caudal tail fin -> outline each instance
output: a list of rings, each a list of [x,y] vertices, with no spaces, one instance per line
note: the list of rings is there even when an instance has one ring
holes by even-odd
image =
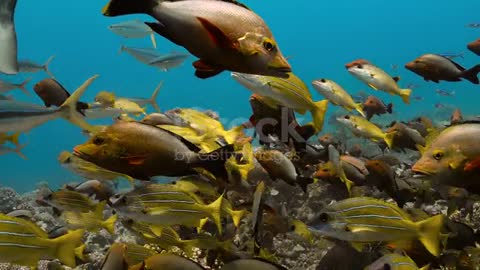
[[[8,137],[8,141],[9,141],[18,147],[19,145],[19,138],[21,134],[22,133],[18,132],[13,134]]]
[[[328,100],[323,100],[321,101],[315,102],[315,108],[311,111],[314,125],[316,130],[316,133],[318,133],[322,130],[324,122],[325,116],[328,106]]]
[[[33,78],[27,78],[26,80],[19,85],[18,86],[19,89],[27,95],[31,95],[30,94],[27,89],[26,86],[31,80]]]
[[[149,100],[149,104],[158,112],[160,112],[160,107],[158,105],[157,100],[159,92],[163,85],[163,82],[164,81],[160,82],[158,86],[157,86]]]
[[[394,140],[396,133],[397,132],[388,132],[390,133],[386,133],[385,136],[384,140],[387,145],[390,149],[392,149]]]
[[[107,221],[102,222],[102,227],[108,231],[111,235],[114,235],[115,231],[115,224],[117,220],[117,215],[112,215],[111,217],[106,220]]]
[[[217,227],[219,234],[221,235],[223,230],[222,229],[221,217],[222,207],[224,197],[223,193],[217,200],[206,206],[209,213],[209,217],[213,220]]]
[[[393,112],[393,104],[391,103],[390,102],[387,106],[387,107],[386,111],[390,114],[394,113]]]
[[[480,82],[478,78],[478,73],[480,73],[480,64],[479,64],[470,69],[463,72],[462,77],[466,79],[474,84],[479,84]]]
[[[400,91],[400,95],[404,103],[409,104],[410,104],[410,97],[412,90],[410,89],[403,89],[401,90]]]
[[[419,240],[425,247],[429,252],[435,256],[439,256],[440,252],[441,230],[443,226],[444,220],[444,215],[437,215],[428,219],[418,222],[419,228]]]
[[[65,265],[72,268],[76,266],[75,259],[76,253],[76,249],[82,245],[82,240],[84,233],[83,228],[78,230],[74,231],[67,233],[67,234],[52,240],[56,243],[56,257]]]
[[[135,14],[149,14],[153,9],[161,0],[111,0],[102,10],[103,15],[111,17],[124,15]]]
[[[56,56],[50,56],[52,57],[48,58],[46,62],[44,63],[43,68],[46,73],[52,78],[54,78],[54,75],[50,72],[49,67],[49,65],[51,62],[55,57]]]
[[[94,127],[86,122],[81,115],[77,110],[77,103],[88,87],[99,75],[95,75],[86,81],[61,105],[59,110],[62,112],[62,117],[81,128],[90,132],[94,132],[96,131]]]

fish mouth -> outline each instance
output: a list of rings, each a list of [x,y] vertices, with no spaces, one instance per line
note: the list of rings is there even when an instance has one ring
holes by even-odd
[[[89,156],[89,155],[84,152],[81,151],[78,146],[76,147],[74,147],[73,152],[72,152],[74,156],[75,156],[82,159],[87,160]]]

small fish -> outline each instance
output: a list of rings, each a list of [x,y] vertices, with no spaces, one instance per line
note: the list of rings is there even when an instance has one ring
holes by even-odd
[[[162,254],[158,254],[151,257],[143,261],[143,263],[139,266],[133,266],[130,270],[173,270],[204,270],[204,268],[195,262],[179,255],[164,253]]]
[[[436,89],[435,92],[436,93],[441,96],[450,97],[454,97],[455,95],[455,91],[444,90],[440,89]]]
[[[114,195],[114,189],[112,185],[108,182],[96,180],[88,180],[75,186],[66,186],[66,189],[82,193],[90,197],[94,197],[96,200],[100,201],[107,200]]]
[[[468,49],[477,55],[479,55],[480,57],[480,39],[479,39],[477,40],[476,40],[468,44],[467,47]]]
[[[117,220],[117,215],[113,215],[106,220],[103,220],[103,212],[106,204],[106,200],[96,205],[96,208],[92,211],[86,212],[68,211],[64,211],[62,214],[63,219],[67,222],[70,228],[79,229],[79,228],[84,229],[90,232],[97,232],[104,229],[113,235],[115,232],[115,223]]]
[[[123,99],[126,99],[137,104],[139,105],[137,106],[143,107],[149,104],[150,105],[158,112],[160,112],[160,108],[157,103],[157,99],[159,92],[163,85],[163,81],[159,83],[159,84],[155,89],[152,94],[150,98],[137,98],[123,97]]]
[[[366,114],[366,119],[369,120],[375,115],[379,116],[383,114],[389,113],[390,115],[393,111],[393,105],[392,103],[386,104],[375,96],[368,96],[367,100],[364,102],[362,106],[363,110]]]
[[[236,154],[232,156],[226,161],[225,166],[229,175],[229,179],[234,179],[233,176],[234,174],[239,176],[242,181],[248,181],[248,176],[251,171],[255,169],[255,160],[253,151],[251,143],[245,143],[236,153]]]
[[[210,204],[205,204],[197,199],[197,196],[187,193],[177,189],[172,185],[158,184],[151,184],[146,186],[138,188],[118,198],[114,198],[113,204],[113,208],[124,216],[128,217],[136,221],[165,226],[182,225],[200,228],[206,218],[213,220],[216,225],[219,232],[222,232],[221,218],[223,195],[219,196],[215,201]]]
[[[437,256],[440,254],[441,229],[442,229],[445,217],[442,215],[437,215],[422,221],[415,222],[401,209],[395,205],[376,199],[365,197],[356,197],[333,203],[325,207],[318,216],[312,229],[322,235],[349,242],[362,244],[375,242],[396,243],[401,246],[401,242],[407,242],[418,239],[432,255]]]
[[[388,133],[394,133],[393,144],[394,148],[404,149],[404,148],[408,149],[417,150],[418,146],[425,146],[425,138],[421,135],[419,131],[416,130],[401,122],[395,122],[385,131]]]
[[[103,107],[104,108],[114,107],[115,102],[116,98],[115,94],[113,92],[101,91],[99,92],[98,92],[94,99],[96,103],[97,103]]]
[[[438,103],[434,104],[434,107],[437,109],[441,109],[446,108],[446,105],[441,103]]]
[[[341,159],[340,154],[336,148],[332,145],[329,145],[328,149],[329,159],[332,165],[332,169],[338,177],[345,185],[349,194],[351,194],[351,187],[355,184],[350,180],[348,179],[343,168],[343,163]]]
[[[70,93],[57,81],[50,78],[48,78],[41,81],[34,85],[34,90],[37,95],[41,98],[47,108],[53,106],[59,107],[70,97]],[[83,115],[84,115],[84,110],[89,109],[89,104],[78,101],[77,104],[77,111]]]
[[[224,270],[238,270],[242,269],[269,270],[286,270],[288,269],[284,267],[275,263],[260,259],[239,259],[225,264],[221,269]]]
[[[466,25],[468,26],[466,27],[473,28],[480,28],[480,23],[470,23]]]
[[[263,19],[245,6],[232,1],[178,1],[174,2],[166,1],[144,1],[133,5],[127,0],[111,0],[102,11],[105,16],[118,16],[139,13],[148,14],[155,19],[155,23],[147,23],[154,31],[173,42],[185,48],[200,59],[193,64],[196,70],[195,75],[199,78],[208,78],[216,75],[225,70],[237,72],[287,78],[291,68],[278,46],[270,30]]]
[[[468,70],[450,59],[437,54],[425,54],[410,62],[405,65],[406,68],[422,77],[427,81],[432,81],[438,83],[440,80],[454,82],[461,81],[462,78],[467,80],[474,84],[479,84],[479,80],[477,76],[480,71],[480,65],[477,65]]]
[[[357,65],[347,68],[350,74],[365,83],[373,89],[383,91],[392,95],[397,95],[401,97],[405,104],[409,104],[409,98],[411,94],[411,89],[401,89],[398,85],[399,77],[392,78],[391,76],[381,69],[377,67],[372,64],[357,64]]]
[[[96,128],[84,121],[82,117],[77,111],[77,103],[82,95],[90,84],[98,77],[94,76],[81,85],[58,109],[49,109],[38,105],[14,101],[0,101],[0,132],[25,132],[46,122],[52,120],[59,118],[63,118],[80,127],[85,130],[96,131]]]
[[[160,113],[153,113],[144,117],[141,121],[143,123],[154,126],[161,125],[175,125],[175,123],[168,115]]]
[[[73,191],[67,190],[60,190],[49,194],[44,197],[41,201],[56,208],[60,210],[67,211],[84,212],[88,212],[92,211],[96,209],[98,204],[85,195],[81,193]]]
[[[15,11],[17,0],[5,0],[0,3],[0,69],[0,73],[11,74],[17,74],[19,70],[18,66],[17,57],[17,37],[15,29],[14,18]]]
[[[459,124],[463,122],[463,116],[461,110],[457,108],[452,114],[450,120],[451,125]]]
[[[154,31],[143,22],[139,20],[131,20],[107,26],[109,30],[116,34],[126,38],[143,38],[146,36],[150,36],[153,47],[157,48],[156,40]]]
[[[1,81],[0,79],[0,93],[5,93],[12,90],[19,89],[25,93],[27,95],[29,95],[29,93],[27,89],[26,90],[26,86],[31,80],[31,78],[29,78],[20,84],[10,83],[6,81]]]
[[[328,100],[335,105],[342,107],[348,111],[355,110],[363,116],[366,117],[362,107],[360,103],[357,104],[349,94],[339,85],[333,81],[325,79],[319,79],[312,82],[313,87],[322,95]]]
[[[58,157],[58,161],[66,168],[77,174],[86,178],[87,179],[96,179],[106,181],[110,181],[122,178],[126,179],[133,185],[135,180],[131,177],[127,175],[107,170],[87,161],[80,158],[67,151],[63,151]]]
[[[262,150],[255,151],[255,158],[262,166],[267,172],[272,179],[272,180],[281,179],[290,184],[291,185],[295,185],[299,176],[294,165],[290,159],[286,155],[281,152],[277,150]]]
[[[120,53],[125,52],[132,56],[133,57],[138,61],[144,64],[149,65],[150,62],[157,58],[162,56],[159,51],[155,50],[157,49],[147,48],[129,47],[122,45],[120,49]]]
[[[44,71],[52,78],[54,78],[54,75],[50,72],[49,67],[49,66],[51,62],[55,57],[56,56],[52,56],[43,64],[38,64],[28,60],[19,61],[18,63],[19,67],[19,71],[25,73],[34,73],[42,71]]]
[[[441,53],[438,55],[445,57],[449,59],[461,58],[463,59],[464,57],[465,52],[464,54],[464,52],[458,53],[448,52],[444,52],[446,53]]]
[[[407,83],[407,88],[410,89],[416,89],[421,87],[421,85],[413,83],[409,83],[408,85]]]
[[[414,96],[413,95],[412,100],[417,101],[424,101],[424,97],[420,96]]]
[[[370,139],[371,140],[376,142],[383,141],[387,144],[389,148],[393,148],[393,141],[395,134],[394,132],[390,133],[386,133],[382,131],[379,127],[373,124],[364,118],[351,115],[345,115],[345,116],[337,118],[337,121],[344,125],[346,127],[350,129],[355,135]]]
[[[328,133],[318,137],[318,141],[322,146],[327,147],[330,145],[332,145],[336,147],[339,147],[341,143],[339,139],[333,134]]]
[[[283,106],[292,109],[300,114],[304,114],[309,110],[313,119],[313,123],[317,133],[321,131],[323,127],[325,114],[328,106],[328,100],[324,100],[316,102],[312,100],[311,94],[308,88],[303,81],[292,73],[288,79],[281,78],[247,74],[236,73],[232,73],[231,76],[242,85],[254,93],[260,95],[268,102],[271,107]]]
[[[166,72],[170,70],[183,64],[186,59],[190,56],[189,54],[179,53],[170,53],[151,60],[148,64],[149,65],[157,68],[161,70],[162,71]]]
[[[82,245],[83,230],[78,230],[70,232],[63,236],[53,239],[49,239],[47,233],[32,222],[20,218],[10,217],[0,213],[0,262],[17,264],[37,268],[38,261],[42,259],[58,259],[64,264],[70,267],[75,267],[75,249]]]
[[[138,104],[128,99],[122,98],[118,98],[117,100],[116,98],[113,108],[120,109],[123,113],[127,114],[131,114],[135,116],[146,115],[146,113],[145,108],[140,107]]]
[[[366,270],[382,270],[386,269],[395,270],[419,270],[419,269],[415,262],[411,258],[406,255],[396,254],[397,253],[392,253],[383,256],[368,266],[363,269]],[[427,268],[421,268],[425,270],[429,268]]]

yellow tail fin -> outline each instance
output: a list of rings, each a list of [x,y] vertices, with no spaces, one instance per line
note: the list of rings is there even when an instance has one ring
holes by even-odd
[[[87,123],[80,114],[77,110],[77,103],[86,90],[90,85],[99,75],[95,75],[86,81],[78,88],[73,93],[61,106],[59,110],[63,113],[62,117],[74,124],[87,131],[95,133],[98,129]]]
[[[220,235],[222,234],[222,233],[221,212],[224,195],[222,194],[217,200],[206,206],[209,211],[210,217],[214,222],[216,225]]]
[[[17,133],[13,134],[8,137],[8,141],[9,141],[18,147],[19,145],[20,147],[19,142],[19,136],[22,134],[20,133]]]
[[[388,132],[390,133],[386,133],[384,139],[385,142],[390,149],[392,149],[394,140],[396,133],[397,132]]]
[[[82,240],[84,233],[84,229],[80,229],[67,233],[67,234],[52,240],[56,245],[56,249],[55,256],[65,265],[72,268],[76,266],[75,258],[76,254],[76,249],[82,245]]]
[[[87,245],[83,244],[82,245],[76,248],[75,248],[74,252],[77,259],[78,258],[83,261],[87,261],[86,260],[84,253],[86,246]]]
[[[232,144],[236,141],[237,138],[243,134],[243,132],[244,126],[240,125],[240,126],[235,127],[227,131],[224,137],[227,142],[227,143]]]
[[[108,231],[109,233],[113,235],[115,232],[115,224],[117,220],[117,214],[113,215],[109,218],[106,221],[102,222],[102,227]]]
[[[328,107],[328,100],[324,100],[316,102],[315,103],[315,107],[311,112],[315,129],[316,133],[318,133],[322,130],[324,122],[325,115]]]
[[[230,213],[229,213],[232,219],[233,223],[235,227],[238,227],[243,216],[244,216],[249,212],[245,210],[231,210]]]
[[[400,95],[404,103],[409,104],[410,104],[410,97],[412,90],[410,89],[403,89],[401,90],[400,91]]]
[[[441,232],[444,222],[444,215],[437,215],[428,219],[418,222],[417,223],[419,227],[419,240],[425,247],[429,252],[435,256],[439,256],[440,252]]]

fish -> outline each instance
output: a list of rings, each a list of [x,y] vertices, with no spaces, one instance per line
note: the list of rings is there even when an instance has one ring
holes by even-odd
[[[336,147],[339,147],[341,144],[340,140],[334,134],[328,133],[318,137],[318,141],[323,147],[327,147],[330,145],[332,145]]]
[[[127,97],[123,97],[123,99],[126,99],[137,104],[139,105],[137,106],[143,107],[147,105],[151,105],[157,112],[160,112],[160,107],[158,106],[157,99],[159,92],[163,85],[163,81],[161,82],[160,82],[153,92],[150,98],[139,98]]]
[[[352,131],[354,135],[360,136],[366,138],[376,142],[384,141],[390,149],[393,147],[393,140],[396,132],[384,132],[377,126],[364,118],[356,116],[350,115],[345,115],[345,116],[337,118],[337,121]]]
[[[150,36],[151,41],[154,48],[158,48],[157,47],[154,31],[143,22],[139,20],[131,20],[122,22],[108,26],[109,30],[118,35],[127,38],[143,38],[146,36]]]
[[[160,52],[155,49],[149,48],[129,47],[122,45],[119,51],[120,53],[125,52],[132,56],[133,57],[138,61],[144,64],[149,65],[150,62],[155,59],[162,56]]]
[[[114,198],[112,204],[113,208],[124,216],[139,222],[164,226],[182,225],[192,227],[201,228],[207,218],[214,221],[220,234],[222,233],[221,214],[223,195],[220,195],[217,199],[208,205],[198,200],[196,195],[189,194],[178,189],[171,185],[159,184],[151,184],[146,186],[138,188],[118,198]]]
[[[383,256],[368,266],[363,269],[366,270],[382,270],[386,269],[397,270],[416,270],[420,269],[412,259],[406,255],[399,254],[395,253],[391,253]],[[426,268],[421,268],[424,270],[429,269],[428,265]]]
[[[454,97],[455,95],[455,91],[444,90],[440,89],[436,89],[435,92],[436,93],[441,96],[450,97]]]
[[[70,228],[78,229],[80,228],[90,232],[97,232],[104,229],[113,235],[115,232],[115,223],[117,220],[117,215],[115,214],[111,216],[107,219],[103,221],[103,212],[105,208],[106,200],[96,205],[96,207],[93,211],[85,212],[69,211],[65,211],[62,213],[62,217],[68,224]]]
[[[142,123],[154,126],[161,125],[175,125],[175,123],[168,115],[160,113],[153,113],[144,117],[141,121]]]
[[[452,114],[450,118],[450,124],[453,125],[462,123],[464,121],[463,116],[461,110],[457,108]]]
[[[325,79],[319,79],[312,82],[313,87],[323,96],[333,104],[342,107],[348,111],[356,110],[359,113],[364,117],[366,116],[360,103],[356,103],[350,95],[339,85],[333,81]]]
[[[370,65],[371,63],[371,62],[365,59],[358,59],[356,60],[355,60],[351,62],[346,64],[345,66],[347,69],[360,65]]]
[[[115,101],[113,108],[115,108],[120,109],[123,113],[135,115],[134,116],[146,115],[146,113],[145,108],[140,107],[138,104],[128,99],[122,98],[117,98]]]
[[[424,97],[420,96],[414,96],[411,98],[415,101],[423,101],[424,99]]]
[[[63,118],[85,130],[96,131],[96,128],[86,122],[77,111],[77,103],[90,84],[97,78],[97,74],[86,81],[57,109],[49,109],[35,104],[13,101],[0,101],[0,133],[5,132],[25,132],[30,130],[51,120],[59,118]]]
[[[387,113],[392,114],[393,110],[393,105],[392,103],[386,104],[382,101],[376,97],[370,95],[364,103],[363,102],[362,108],[365,113],[366,113],[366,119],[369,120],[375,115],[379,116]]]
[[[70,93],[57,81],[51,78],[48,78],[41,81],[34,85],[34,91],[42,100],[47,108],[54,106],[59,107],[70,97]],[[79,101],[77,103],[77,110],[80,114],[84,115],[84,110],[89,108],[89,104]]]
[[[18,62],[19,70],[20,72],[25,73],[36,73],[42,71],[46,72],[51,78],[54,78],[54,75],[50,72],[49,67],[49,66],[51,62],[55,57],[56,56],[50,56],[44,64],[38,64],[34,62],[27,60],[22,60]]]
[[[312,114],[313,122],[315,129],[315,134],[321,131],[323,127],[325,115],[328,105],[328,100],[313,102],[311,94],[303,81],[292,73],[288,79],[274,77],[237,73],[232,73],[231,76],[242,85],[254,93],[260,95],[268,102],[271,107],[282,106],[292,109],[301,114],[305,114],[308,110]]]
[[[75,191],[86,195],[94,198],[99,201],[107,200],[114,195],[114,189],[112,185],[108,182],[96,180],[88,180],[75,186],[66,185],[65,189]]]
[[[406,242],[415,240],[419,240],[432,255],[437,256],[440,254],[440,249],[441,229],[443,225],[445,217],[441,214],[418,222],[413,222],[410,217],[401,209],[395,205],[377,199],[366,197],[355,197],[335,202],[325,207],[317,216],[311,228],[313,231],[325,236],[353,243],[362,244],[375,242],[396,243],[401,247],[401,242]]]
[[[226,170],[229,175],[229,179],[234,179],[232,175],[238,175],[242,181],[248,181],[248,176],[251,171],[255,169],[255,160],[252,145],[248,142],[241,146],[236,146],[239,148],[235,155],[233,155],[226,161],[225,166]]]
[[[108,170],[82,159],[67,151],[64,151],[59,154],[58,159],[62,166],[79,175],[87,179],[96,179],[104,181],[112,181],[121,178],[128,180],[133,186],[135,180],[131,177],[127,175],[111,171]]]
[[[101,267],[100,265],[100,270],[128,270],[129,266],[126,260],[126,255],[127,245],[120,243],[114,243],[110,248],[102,263]]]
[[[164,55],[163,55],[157,58],[152,59],[148,64],[149,65],[157,68],[161,70],[162,71],[166,72],[170,70],[183,64],[184,61],[190,56],[189,54],[181,53],[172,53]]]
[[[102,10],[103,15],[111,17],[139,13],[147,14],[158,20],[153,23],[146,23],[156,32],[176,44],[181,46],[200,59],[193,64],[196,70],[195,75],[199,78],[208,78],[216,75],[225,70],[237,72],[288,78],[288,74],[291,70],[291,66],[282,54],[270,30],[261,17],[243,5],[234,2],[218,1],[168,1],[144,0],[133,5],[129,0],[112,0]]]
[[[477,55],[479,55],[480,57],[480,39],[479,39],[477,40],[476,40],[468,44],[467,47],[468,49]]]
[[[343,162],[341,159],[340,153],[338,151],[333,145],[329,145],[328,148],[329,161],[330,161],[332,165],[332,169],[340,180],[344,183],[346,187],[349,194],[351,194],[351,189],[354,184],[351,180],[348,179],[344,170],[343,169]]]
[[[404,123],[400,122],[393,122],[390,127],[385,131],[388,133],[394,133],[393,140],[393,148],[417,150],[419,146],[425,146],[425,139],[420,133],[420,132],[408,126]]]
[[[372,64],[358,64],[351,67],[347,67],[348,72],[361,81],[365,83],[373,89],[383,91],[392,95],[397,95],[401,97],[404,103],[409,104],[410,102],[411,89],[401,89],[398,84],[399,79],[401,78],[397,77],[392,78],[391,76],[381,69]]]
[[[239,259],[225,264],[221,269],[224,270],[238,270],[245,269],[266,270],[284,270],[288,269],[284,267],[275,263],[260,259]]]
[[[0,73],[11,74],[17,74],[19,70],[18,66],[17,53],[17,36],[14,21],[14,17],[17,0],[5,0],[0,5]]]
[[[19,138],[21,134],[22,133],[16,133],[10,134],[4,133],[0,133],[0,145],[2,145],[8,142],[9,142],[17,146],[19,146]]]
[[[480,84],[479,80],[477,76],[480,71],[480,65],[477,65],[467,70],[459,64],[448,58],[434,54],[425,54],[410,62],[405,65],[405,68],[413,72],[422,77],[427,81],[432,81],[436,83],[440,81],[445,81],[454,82],[461,81],[462,78],[467,80],[474,84]]]
[[[286,155],[281,152],[277,150],[262,150],[255,151],[255,158],[262,166],[267,172],[272,179],[272,180],[281,179],[287,183],[291,185],[295,185],[299,176],[294,165],[290,159]]]
[[[40,199],[41,202],[45,202],[46,204],[54,207],[60,210],[67,211],[84,212],[84,213],[92,211],[96,209],[98,204],[87,196],[81,193],[69,190],[58,190],[60,191],[53,192],[44,196],[44,198]]]
[[[466,25],[468,26],[466,27],[473,28],[480,28],[480,23],[470,23]]]
[[[202,266],[193,261],[181,256],[173,254],[166,253],[162,254],[157,254],[145,260],[140,265],[131,267],[130,270],[173,270],[205,270]]]
[[[29,93],[27,89],[26,90],[26,86],[31,80],[31,78],[29,78],[18,84],[0,80],[0,93],[5,93],[12,90],[19,89],[27,95],[29,95]]]
[[[0,262],[9,263],[33,267],[37,267],[38,261],[42,259],[59,259],[65,265],[71,267],[75,267],[75,249],[81,245],[84,232],[83,230],[78,230],[72,231],[63,236],[53,239],[49,239],[47,233],[31,221],[0,214]]]
[[[463,59],[465,54],[464,52],[457,53],[453,52],[443,52],[445,53],[440,53],[439,55],[450,59],[461,58]]]
[[[468,163],[473,161],[480,156],[480,147],[475,143],[480,133],[480,124],[476,123],[466,123],[448,127],[442,130],[430,133],[426,140],[426,147],[420,147],[421,157],[412,167],[412,171],[417,174],[432,177],[435,182],[448,184],[459,187],[464,187],[471,191],[479,188],[476,179],[476,174],[471,175],[463,169]]]

